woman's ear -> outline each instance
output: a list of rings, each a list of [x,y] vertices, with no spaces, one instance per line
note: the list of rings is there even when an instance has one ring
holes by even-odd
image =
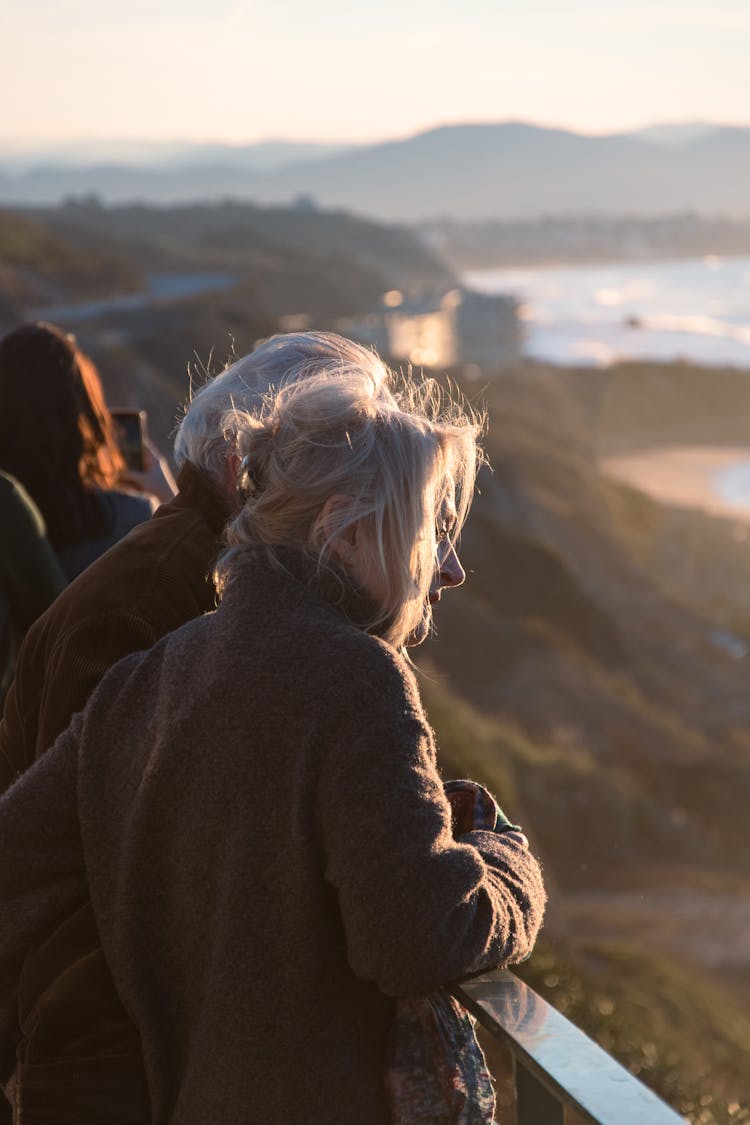
[[[241,461],[239,454],[235,448],[228,454],[224,470],[224,482],[227,494],[234,502],[234,507],[241,507],[243,498],[239,493],[237,489],[237,479]]]
[[[385,606],[388,595],[388,580],[377,564],[373,562],[366,525],[362,519],[352,522],[347,518],[351,513],[351,498],[344,496],[334,496],[327,502],[321,514],[321,525],[326,531],[331,555],[343,568],[351,582],[367,594],[378,604]]]
[[[332,557],[348,570],[357,566],[359,559],[359,523],[350,523],[340,526],[342,509],[349,506],[348,497],[341,495],[334,495],[327,500],[320,514],[319,521],[324,540],[330,544],[330,550]]]

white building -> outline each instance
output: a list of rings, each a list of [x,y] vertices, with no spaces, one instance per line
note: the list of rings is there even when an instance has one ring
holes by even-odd
[[[363,318],[351,318],[339,324],[342,332],[376,348],[383,355],[408,361],[418,366],[447,367],[472,364],[488,371],[497,370],[517,359],[521,351],[523,336],[518,302],[510,296],[486,295],[463,289],[453,289],[438,298],[409,299],[396,290],[385,294],[381,310]]]

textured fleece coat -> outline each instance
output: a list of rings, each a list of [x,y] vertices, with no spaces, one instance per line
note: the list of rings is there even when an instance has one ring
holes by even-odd
[[[0,851],[11,859],[0,872],[0,1042],[12,1030],[16,973],[25,950],[89,890],[105,956],[120,995],[141,1033],[154,1125],[210,1122],[275,1125],[385,1125],[384,1048],[396,995],[425,992],[462,975],[526,956],[541,922],[544,898],[538,863],[518,842],[480,830],[454,841],[449,809],[436,768],[434,747],[410,669],[393,647],[359,629],[356,598],[337,604],[300,553],[283,552],[284,570],[270,564],[263,550],[243,548],[219,611],[183,626],[146,653],[127,657],[104,678],[85,711],[0,802]]]

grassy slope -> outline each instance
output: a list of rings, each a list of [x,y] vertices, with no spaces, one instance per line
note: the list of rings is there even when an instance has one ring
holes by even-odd
[[[612,943],[595,945],[583,941],[571,950],[542,941],[531,959],[516,972],[683,1115],[696,1125],[737,1125],[750,1122],[750,1082],[745,1064],[750,1048],[750,1015],[729,991],[700,978],[690,967],[657,953]]]
[[[579,432],[591,456],[625,453],[640,449],[682,445],[749,446],[750,438],[750,372],[732,368],[707,369],[680,364],[651,365],[630,363],[599,371],[581,369],[535,370],[539,380],[554,379],[577,413]],[[710,517],[701,511],[659,504],[626,485],[603,482],[603,494],[608,522],[625,556],[646,572],[664,592],[703,613],[722,626],[750,637],[750,585],[747,581],[747,528],[735,520]]]
[[[137,289],[140,283],[139,269],[99,246],[80,247],[36,220],[10,212],[0,211],[0,299],[4,306],[3,318],[12,324],[25,305],[50,303],[56,300],[82,300]]]
[[[703,368],[683,363],[661,364],[630,362],[603,369],[562,369],[558,372],[561,388],[575,397],[597,452],[615,453],[632,449],[673,444],[746,444],[748,437],[748,419],[750,415],[750,371],[736,368]]]
[[[645,570],[624,550],[610,483],[602,478],[580,435],[579,420],[556,382],[507,379],[489,388],[491,420],[488,442],[496,474],[485,479],[464,537],[463,554],[471,576],[463,592],[445,597],[438,614],[438,637],[425,655],[463,698],[485,713],[511,719],[532,739],[580,762],[580,784],[575,791],[622,794],[635,834],[625,830],[615,838],[596,826],[590,802],[582,796],[577,830],[594,845],[600,857],[627,863],[656,846],[688,855],[697,825],[701,825],[702,862],[742,866],[741,850],[749,845],[742,808],[750,798],[750,711],[744,666],[712,645],[710,622],[660,590]],[[707,833],[704,828],[706,793],[723,793],[727,816]],[[563,851],[557,862],[573,876],[576,860]],[[548,762],[544,772],[554,790],[554,767]]]
[[[516,970],[518,974],[695,1125],[733,1125],[750,1122],[750,1085],[745,1064],[750,1048],[750,1017],[730,990],[701,976],[695,968],[659,953],[613,942],[591,942],[584,935],[567,936],[553,930],[543,937],[530,961]],[[446,776],[472,776],[493,790],[510,815],[521,817],[534,849],[546,857],[547,886],[552,898],[566,893],[556,878],[559,851],[589,855],[599,827],[603,838],[640,832],[638,802],[630,808],[627,796],[602,783],[581,794],[580,784],[587,765],[578,757],[537,746],[515,727],[481,715],[432,680],[422,678],[423,695],[438,736],[441,768]],[[577,819],[578,839],[568,837],[571,792],[596,811],[594,829]]]
[[[592,405],[580,387],[571,392],[563,373],[537,370],[506,378],[487,388],[491,419],[488,443],[496,472],[484,485],[465,535],[464,558],[472,573],[464,591],[446,596],[438,612],[438,639],[421,654],[424,698],[438,734],[442,766],[447,775],[468,774],[486,782],[522,821],[545,862],[552,899],[584,887],[651,886],[678,869],[695,884],[744,870],[749,841],[744,810],[750,797],[749,719],[744,666],[725,657],[708,642],[709,622],[659,588],[632,543],[646,540],[653,505],[601,478],[596,468]],[[692,1121],[706,1123],[750,1120],[750,1085],[746,1077],[750,1025],[729,985],[714,981],[679,960],[612,941],[574,940],[554,927],[522,974]]]
[[[258,207],[228,203],[167,208],[136,206],[105,208],[90,204],[71,204],[60,209],[30,212],[56,232],[85,246],[109,245],[145,270],[227,270],[256,282],[268,313],[306,312],[318,319],[370,311],[386,289],[424,285],[447,287],[455,282],[452,274],[407,229],[375,223],[346,213]]]

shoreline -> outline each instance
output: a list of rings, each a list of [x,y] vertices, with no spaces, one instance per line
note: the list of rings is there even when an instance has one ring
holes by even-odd
[[[731,502],[721,491],[723,476],[746,465],[750,474],[750,447],[676,446],[667,448],[649,449],[626,455],[602,457],[597,463],[602,472],[649,495],[655,500],[688,508],[696,508],[715,516],[750,524],[750,489],[743,503]]]
[[[555,267],[506,268],[463,271],[462,282],[479,292],[497,295],[511,294],[520,302],[525,341],[523,351],[530,357],[565,365],[607,366],[620,361],[670,362],[681,359],[701,366],[730,366],[750,370],[750,327],[747,322],[747,295],[750,290],[750,255],[626,260],[620,263]]]

